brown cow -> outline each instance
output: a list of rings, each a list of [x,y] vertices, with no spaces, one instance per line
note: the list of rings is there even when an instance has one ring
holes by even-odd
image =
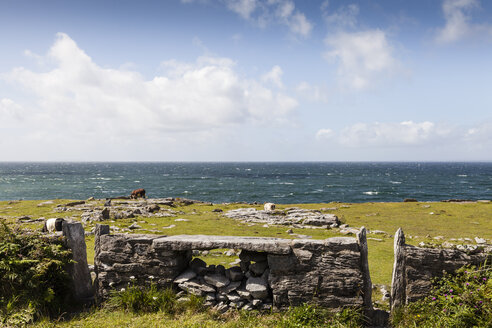
[[[145,198],[146,194],[146,193],[145,189],[141,188],[135,190],[133,190],[130,196],[131,199],[144,198]]]

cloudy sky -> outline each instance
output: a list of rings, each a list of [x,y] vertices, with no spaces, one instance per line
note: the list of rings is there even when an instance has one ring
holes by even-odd
[[[406,0],[314,1],[275,0],[57,1],[0,0],[0,161],[492,161],[492,0]]]

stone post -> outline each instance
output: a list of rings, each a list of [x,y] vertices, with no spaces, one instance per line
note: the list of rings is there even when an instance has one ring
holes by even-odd
[[[99,286],[99,276],[100,272],[99,267],[100,264],[98,259],[101,251],[100,238],[103,235],[107,235],[110,233],[110,229],[109,225],[96,224],[94,233],[95,237],[95,241],[94,248],[95,252],[94,257],[94,269],[96,276],[94,284],[96,290],[96,294],[97,302],[100,302],[102,299],[101,290],[101,286]]]
[[[404,251],[405,237],[403,231],[400,227],[395,234],[394,243],[394,263],[392,277],[391,293],[390,302],[390,309],[392,312],[397,308],[401,306],[405,305],[406,299],[406,290],[405,267],[405,249]]]
[[[74,296],[75,300],[83,302],[91,302],[94,296],[94,292],[92,284],[92,280],[90,274],[87,261],[87,256],[85,238],[85,233],[82,224],[78,222],[63,222],[63,234],[67,247],[71,249],[74,262],[68,269],[72,279],[74,290]]]
[[[368,263],[368,248],[366,234],[366,228],[362,226],[360,230],[357,234],[357,241],[360,249],[361,259],[361,269],[363,277],[363,289],[362,287],[363,295],[363,300],[364,310],[369,313],[372,309],[372,282],[370,276],[369,268]]]

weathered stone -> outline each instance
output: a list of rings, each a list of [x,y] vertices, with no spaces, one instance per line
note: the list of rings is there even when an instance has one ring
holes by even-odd
[[[243,299],[247,300],[252,299],[251,293],[244,288],[239,288],[235,290],[241,297]]]
[[[258,299],[253,299],[255,300],[251,300],[253,301],[251,302],[254,307],[257,307],[263,304],[263,301]]]
[[[243,273],[240,267],[235,266],[226,270],[226,275],[230,280],[235,282],[237,281],[241,281],[243,278]]]
[[[227,295],[228,300],[232,302],[236,302],[241,300],[241,298],[237,292],[232,292],[228,294]]]
[[[247,272],[249,269],[249,267],[251,263],[248,261],[240,261],[240,267],[243,272]]]
[[[230,282],[231,281],[224,276],[226,275],[216,274],[208,274],[204,276],[204,280],[209,284],[216,287],[217,288],[222,288],[227,286]]]
[[[194,249],[205,249],[228,248],[240,249],[250,251],[259,251],[277,254],[288,254],[291,250],[289,244],[289,240],[276,238],[250,237],[213,236],[205,235],[195,235],[191,236],[185,235],[177,235],[160,238],[154,240],[154,248],[159,249],[185,250]]]
[[[214,293],[207,293],[205,296],[205,301],[215,301],[216,299],[216,294]]]
[[[64,222],[62,227],[64,236],[65,236],[67,245],[72,251],[72,256],[74,263],[69,268],[69,274],[71,275],[74,287],[75,297],[78,301],[91,300],[94,296],[94,291],[87,261],[85,238],[84,230],[81,223],[78,222],[74,223]]]
[[[474,238],[477,244],[486,244],[486,240],[484,238],[476,237]]]
[[[225,275],[225,267],[222,265],[217,265],[215,268],[215,273],[223,275]]]
[[[205,262],[199,258],[194,258],[190,263],[189,265],[190,267],[195,273],[200,274],[205,267],[206,269],[206,262]]]
[[[262,275],[267,268],[268,267],[268,263],[265,261],[261,261],[263,262],[256,262],[250,265],[249,269],[252,274],[257,277]]]
[[[194,280],[190,280],[179,284],[178,286],[189,293],[200,296],[203,296],[208,293],[215,293],[215,288],[209,285],[200,283],[198,281]]]
[[[250,303],[245,304],[242,308],[242,310],[249,311],[253,310],[254,308],[254,306]]]
[[[128,228],[132,230],[137,229],[141,229],[141,226],[140,226],[135,222],[131,224]]]
[[[182,273],[177,277],[174,280],[175,283],[179,284],[190,280],[196,277],[197,275],[192,269],[188,269]]]
[[[256,299],[264,299],[268,297],[268,284],[264,279],[255,277],[250,277],[247,281],[245,287],[248,292],[250,292],[251,296]]]
[[[220,293],[222,293],[227,294],[232,292],[241,286],[241,281],[232,281],[234,282],[230,282],[226,287],[222,287],[218,289]]]

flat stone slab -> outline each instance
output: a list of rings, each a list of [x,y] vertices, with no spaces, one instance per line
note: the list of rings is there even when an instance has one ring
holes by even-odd
[[[261,252],[268,252],[274,254],[291,254],[291,240],[276,238],[248,237],[224,236],[194,235],[176,235],[166,237],[158,238],[153,241],[153,248],[158,250],[162,249],[173,250],[204,250],[222,248],[230,248]]]

